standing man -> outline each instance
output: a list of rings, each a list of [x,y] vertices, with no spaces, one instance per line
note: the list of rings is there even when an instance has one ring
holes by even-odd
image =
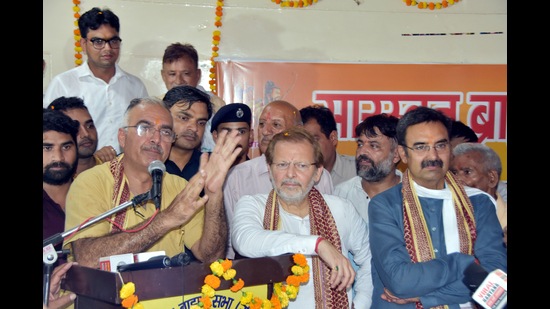
[[[507,253],[503,244],[502,231],[496,215],[494,200],[486,193],[478,189],[463,187],[449,170],[451,156],[450,135],[452,120],[441,112],[427,107],[420,106],[407,111],[400,119],[397,126],[398,151],[401,159],[409,167],[403,174],[402,182],[376,195],[371,201],[368,207],[370,240],[372,255],[374,292],[373,297],[373,308],[447,308],[451,309],[474,308],[471,291],[464,282],[465,270],[475,262],[489,272],[498,269],[507,272]]]
[[[168,107],[172,116],[174,125],[174,131],[176,135],[176,139],[170,151],[169,157],[165,162],[167,172],[182,177],[188,181],[197,173],[199,169],[201,153],[200,149],[200,145],[206,129],[206,123],[211,116],[213,111],[213,107],[208,95],[195,87],[187,85],[172,87],[165,95],[163,99],[164,104]]]
[[[502,166],[500,158],[494,150],[485,144],[475,143],[460,143],[454,147],[452,151],[453,155],[450,170],[461,181],[463,185],[477,188],[489,194],[496,200],[497,208],[497,215],[505,236],[505,244],[507,243],[506,239],[507,229],[507,202],[504,201],[497,189],[502,171]]]
[[[259,145],[262,155],[233,167],[229,172],[223,190],[225,207],[230,229],[231,227],[235,205],[241,196],[263,193],[268,193],[272,188],[266,158],[264,154],[273,136],[278,133],[295,126],[303,126],[299,110],[289,102],[280,100],[274,101],[265,106],[260,115],[258,127]],[[333,186],[330,174],[324,169],[314,186],[322,193],[331,194],[333,190]],[[235,255],[229,243],[228,254],[228,258],[233,259]]]
[[[71,249],[72,256],[81,266],[99,268],[99,257],[128,253],[164,250],[168,256],[174,256],[188,247],[199,261],[206,263],[225,257],[225,245],[228,241],[227,224],[223,203],[222,187],[228,170],[240,151],[237,146],[236,131],[226,136],[225,131],[219,138],[215,150],[211,155],[204,153],[201,158],[200,172],[188,181],[180,177],[164,172],[162,179],[162,198],[158,207],[149,198],[144,205],[125,209],[112,215],[108,220],[104,220],[77,232],[64,242],[64,248]],[[148,170],[151,163],[156,160],[163,162],[167,159],[176,136],[173,130],[173,120],[169,110],[160,99],[152,97],[132,99],[123,119],[123,125],[118,131],[119,142],[125,152],[107,163],[93,167],[75,179],[67,195],[67,205],[66,228],[75,227],[91,217],[95,217],[131,200],[137,196],[151,191],[153,180]],[[206,193],[203,197],[199,196],[202,190]]]
[[[370,308],[372,292],[369,240],[367,226],[350,202],[337,196],[320,193],[314,186],[324,172],[322,167],[323,155],[319,145],[313,136],[302,127],[292,127],[274,136],[265,153],[266,161],[272,186],[270,192],[244,196],[237,202],[231,236],[234,248],[244,256],[251,257],[277,256],[286,253],[301,253],[305,255],[312,270],[309,281],[300,288],[300,296],[288,304],[288,308],[312,309],[319,308]],[[353,254],[354,259],[359,267],[356,275],[348,258],[349,253]],[[354,297],[350,286],[356,280]]]
[[[64,231],[66,198],[73,179],[77,166],[78,159],[77,150],[77,135],[79,128],[78,122],[73,120],[61,112],[48,109],[43,109],[43,239],[47,238]],[[65,262],[65,258],[61,256],[54,266]],[[61,250],[61,243],[55,246],[56,251]]]
[[[396,130],[398,118],[389,114],[383,113],[367,117],[355,127],[355,133],[357,140],[357,147],[355,159],[356,170],[357,176],[350,179],[335,186],[334,194],[346,199],[350,200],[359,213],[368,225],[368,205],[370,201],[374,196],[399,183],[402,177],[402,173],[397,167],[400,160],[397,148],[398,144],[396,134]]]
[[[77,137],[78,153],[78,164],[75,177],[81,172],[94,166],[110,160],[116,157],[116,150],[111,146],[105,146],[101,149],[97,151],[98,139],[98,134],[93,120],[83,100],[78,97],[66,97],[62,96],[54,100],[48,105],[48,109],[60,111],[74,120],[79,121],[79,129]]]
[[[163,80],[168,91],[177,86],[188,85],[196,88],[208,94],[213,105],[213,115],[220,108],[225,105],[224,101],[213,93],[204,89],[200,84],[202,72],[199,66],[199,60],[197,51],[193,45],[187,43],[183,44],[178,42],[170,45],[166,48],[163,56],[161,74]],[[203,152],[211,152],[215,145],[211,132],[211,118],[209,118],[207,124],[205,133],[203,136],[200,150]]]
[[[304,124],[304,128],[314,136],[316,140],[320,143],[324,158],[323,166],[330,174],[334,186],[339,184],[357,175],[355,165],[355,158],[352,156],[339,154],[336,149],[338,144],[338,134],[336,121],[331,110],[323,105],[316,104],[300,109],[301,118]]]
[[[119,18],[111,10],[94,7],[80,16],[78,20],[78,25],[81,37],[80,41],[83,51],[87,57],[87,61],[80,66],[74,68],[59,74],[52,79],[47,88],[43,100],[43,107],[47,107],[54,99],[63,96],[76,96],[81,98],[85,101],[97,128],[98,134],[98,149],[111,144],[119,154],[121,149],[118,143],[117,131],[121,124],[124,113],[130,101],[137,97],[146,97],[148,94],[145,86],[139,78],[124,71],[117,63],[120,53],[121,43]]]
[[[254,138],[253,134],[253,130],[251,127],[251,121],[252,115],[250,107],[248,105],[241,103],[231,103],[220,108],[217,113],[213,116],[212,121],[211,132],[215,141],[217,141],[218,135],[223,131],[231,132],[234,130],[238,131],[239,145],[242,149],[241,152],[235,161],[233,165],[234,166],[249,160],[248,153]]]

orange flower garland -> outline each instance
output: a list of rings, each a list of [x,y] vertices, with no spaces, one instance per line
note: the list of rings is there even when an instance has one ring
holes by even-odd
[[[271,2],[278,4],[282,7],[292,7],[299,8],[306,7],[318,2],[318,0],[301,0],[297,1],[287,0],[271,0]]]
[[[75,49],[74,47],[75,53],[75,62],[76,66],[80,66],[83,62],[82,57],[81,51],[82,53],[82,48],[80,44],[81,35],[78,26],[78,20],[80,16],[80,10],[79,3],[80,5],[80,0],[72,0],[73,4],[74,4],[73,8],[75,20],[74,24],[76,28],[74,31]]]
[[[135,285],[133,282],[129,282],[125,284],[124,284],[121,289],[119,293],[119,295],[122,300],[121,304],[123,308],[140,309],[144,309],[144,307],[139,301],[138,297],[135,293]],[[121,279],[122,281],[122,276]]]
[[[282,282],[274,284],[274,291],[270,300],[255,297],[251,292],[243,292],[240,301],[242,305],[247,306],[251,309],[257,309],[266,308],[279,309],[286,308],[291,300],[297,297],[301,283],[306,283],[309,279],[309,268],[305,256],[301,254],[293,254],[293,260],[295,264],[291,269],[292,274],[287,277],[285,285]],[[244,282],[241,278],[235,280],[236,272],[232,267],[232,261],[227,259],[224,260],[220,259],[211,264],[210,267],[212,274],[205,276],[204,284],[201,289],[202,296],[199,299],[199,303],[190,307],[190,309],[210,309],[212,305],[212,299],[215,295],[215,291],[220,285],[220,276],[227,280],[232,280],[233,286],[229,289],[233,292],[237,292],[244,287]]]
[[[211,65],[209,77],[210,77],[209,83],[211,91],[215,94],[217,94],[217,88],[216,63],[215,59],[218,55],[219,46],[221,32],[218,30],[213,31],[212,46],[212,55],[210,59],[211,61]],[[221,28],[222,24],[221,20],[223,16],[223,0],[218,0],[217,2],[215,15],[215,22],[214,24],[216,28]]]
[[[420,1],[418,2],[414,0],[403,0],[403,2],[405,2],[407,6],[416,6],[420,9],[425,9],[427,8],[431,10],[437,9],[446,8],[450,5],[452,5],[461,0],[444,0],[441,2],[435,2],[437,3],[432,2]]]

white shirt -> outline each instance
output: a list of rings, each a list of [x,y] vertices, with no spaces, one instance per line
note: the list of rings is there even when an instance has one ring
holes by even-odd
[[[367,224],[368,226],[368,205],[371,199],[368,195],[364,190],[361,183],[362,179],[359,175],[352,178],[335,186],[333,194],[341,197],[346,199],[350,201]],[[397,168],[394,173],[402,179],[403,173]]]
[[[226,178],[223,189],[224,199],[224,204],[229,227],[229,231],[231,231],[234,209],[237,202],[243,195],[251,195],[264,193],[268,194],[273,188],[269,175],[268,167],[266,161],[265,155],[264,154],[253,159],[246,161],[235,166],[230,169]],[[333,190],[333,185],[330,175],[326,169],[323,169],[320,181],[314,186],[322,193],[331,194]],[[234,252],[231,246],[231,240],[228,240],[227,258],[234,259]]]
[[[337,153],[336,156],[336,160],[332,170],[330,173],[334,187],[341,183],[357,175],[356,170],[355,156],[345,155]]]
[[[244,256],[255,258],[269,256],[275,256],[287,253],[300,253],[305,255],[311,270],[312,264],[311,257],[317,255],[314,251],[317,237],[310,234],[310,220],[309,215],[303,218],[286,212],[279,204],[279,218],[282,230],[264,230],[263,223],[268,194],[244,195],[236,204],[231,238],[235,248]],[[372,301],[373,284],[371,274],[371,255],[366,224],[349,201],[333,195],[322,194],[335,220],[342,245],[342,254],[348,257],[348,252],[352,252],[356,263],[360,265],[356,273],[353,302],[356,308],[370,308]],[[301,285],[297,298],[289,303],[289,309],[315,309],[313,276],[310,272],[310,279],[305,285]],[[352,300],[352,289],[348,289],[347,293],[351,308]]]
[[[123,125],[123,116],[132,99],[140,97],[147,97],[148,95],[145,85],[139,78],[124,71],[115,63],[116,74],[111,78],[108,84],[101,79],[94,76],[87,62],[81,65],[56,75],[49,84],[43,97],[43,107],[46,108],[52,101],[61,96],[70,97],[78,97],[82,98],[94,122],[98,132],[98,149],[109,145],[113,146],[118,154],[121,150],[118,141],[118,129]]]

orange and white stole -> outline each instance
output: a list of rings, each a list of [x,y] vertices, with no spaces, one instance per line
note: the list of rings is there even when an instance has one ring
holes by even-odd
[[[119,205],[128,201],[130,196],[130,192],[128,182],[124,174],[124,168],[123,163],[124,155],[123,153],[109,162],[110,166],[110,171],[114,178],[114,188],[112,198],[112,202],[113,208]],[[114,215],[113,221],[117,223],[119,226],[123,226],[124,224],[127,208],[120,211]],[[117,225],[111,224],[111,233],[113,233],[121,231]]]
[[[319,191],[314,186],[308,194],[310,206],[309,214],[310,218],[310,229],[311,235],[319,235],[328,241],[341,251],[341,242],[335,221],[329,208]],[[338,291],[330,287],[330,270],[318,256],[312,256],[312,267],[315,296],[316,309],[327,308],[349,308],[348,296],[346,290]],[[280,228],[279,215],[279,210],[276,192],[272,189],[266,202],[266,210],[264,216],[264,229],[269,230],[277,230]]]
[[[435,258],[434,249],[430,235],[417,194],[410,180],[410,171],[407,169],[402,178],[403,212],[404,216],[404,236],[408,253],[413,263],[428,261]],[[465,254],[474,255],[474,246],[477,235],[473,207],[468,196],[453,174],[448,171],[445,176],[445,181],[451,192],[457,221],[460,252]],[[416,309],[423,309],[422,303],[416,302]],[[438,306],[431,308],[449,308],[446,305]]]

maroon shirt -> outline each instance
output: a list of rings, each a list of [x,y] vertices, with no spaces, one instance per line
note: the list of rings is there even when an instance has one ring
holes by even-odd
[[[65,213],[61,206],[54,201],[50,198],[46,191],[43,190],[43,240],[55,234],[64,232],[65,218]],[[55,266],[66,262],[66,257],[58,254],[58,261],[53,265]],[[60,251],[62,247],[62,241],[54,246],[57,251]]]

